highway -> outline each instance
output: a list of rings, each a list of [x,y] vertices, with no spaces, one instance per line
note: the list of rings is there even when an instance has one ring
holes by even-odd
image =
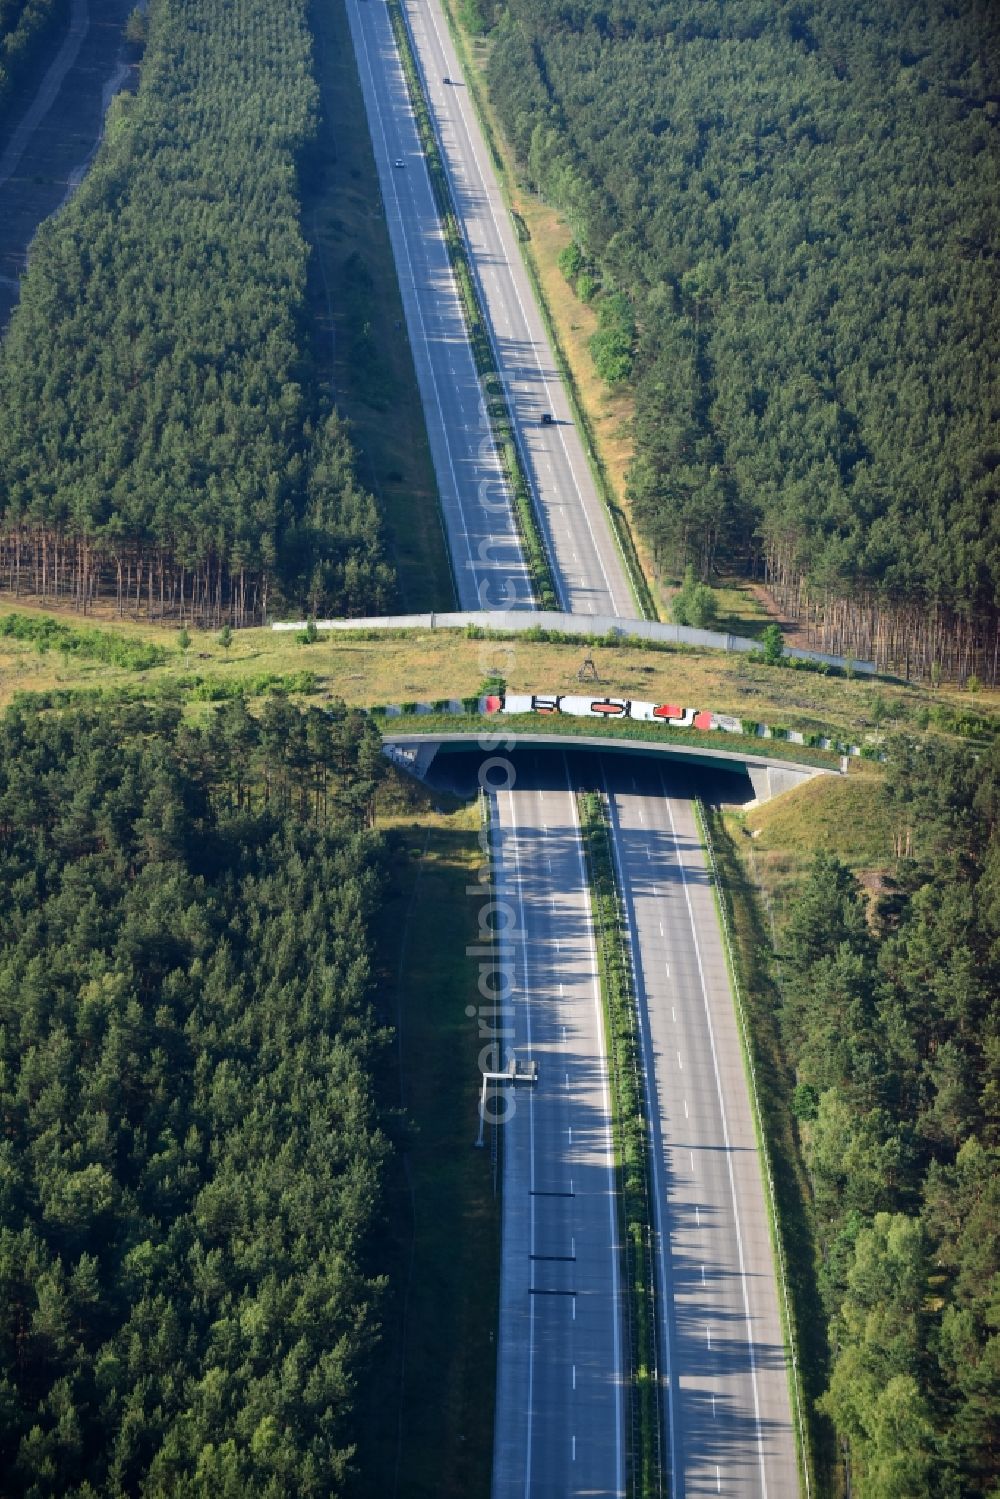
[[[607,758],[575,773],[607,777],[619,879],[629,917],[642,1023],[654,1147],[664,1411],[672,1499],[690,1495],[785,1496],[799,1492],[789,1393],[761,1170],[721,937],[689,798],[669,794],[660,770]],[[538,1087],[512,1090],[515,1110],[502,1128],[504,1202],[493,1499],[619,1494],[624,1488],[622,1332],[605,1058],[588,897],[574,800],[564,759],[519,756],[515,786],[493,796],[493,816],[502,833],[496,881],[517,920],[513,981],[515,1053],[539,1064]],[[540,512],[562,606],[572,613],[630,617],[636,612],[620,554],[590,475],[438,0],[402,0],[470,255]],[[468,507],[489,443],[472,453],[467,434],[482,405],[431,193],[385,8],[368,0],[347,1],[434,455],[442,490],[457,572],[483,538]],[[498,607],[495,571],[468,570],[492,607]]]
[[[438,0],[402,0],[456,208],[549,555],[560,607],[572,612],[630,618],[638,613],[622,556],[593,479],[468,92]],[[463,527],[472,533],[473,557],[484,517],[477,512],[470,454],[455,450],[453,416],[466,429],[482,407],[458,303],[387,12],[371,0],[347,0],[349,17],[431,442],[456,570],[469,566]],[[501,607],[495,586],[492,600],[480,607]]]
[[[571,1496],[618,1496],[624,1492],[621,1314],[610,1110],[596,954],[574,796],[569,789],[563,757],[546,756],[543,762],[518,756],[515,785],[492,796],[495,896],[509,915],[495,917],[496,925],[517,926],[504,967],[513,1008],[512,1037],[505,1042],[520,1060],[538,1062],[538,1084],[505,1093],[514,1110],[497,1129],[502,1138],[504,1207],[493,1499],[567,1499]]]
[[[761,1168],[721,932],[690,795],[671,792],[667,771],[617,756],[605,756],[604,767],[618,877],[629,923],[643,1035],[644,1067],[652,1129],[665,1412],[672,1499],[687,1495],[790,1496],[799,1492],[787,1373]]]
[[[515,235],[439,0],[402,0],[468,252],[492,334],[494,349],[549,552],[562,608],[574,613],[635,617],[637,610],[620,549],[594,482]],[[545,413],[554,418],[551,425],[541,424]]]
[[[495,445],[406,84],[385,5],[366,0],[347,0],[347,11],[405,315],[438,485],[457,595],[461,608],[533,607],[534,600],[529,572],[523,559],[510,493]]]

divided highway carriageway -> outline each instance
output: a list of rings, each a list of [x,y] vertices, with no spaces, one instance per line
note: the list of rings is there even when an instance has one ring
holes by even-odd
[[[675,1497],[718,1494],[783,1498],[799,1491],[787,1366],[761,1170],[721,936],[689,793],[671,786],[670,772],[604,754],[600,760],[619,885],[629,918],[654,1145],[653,1178],[665,1490]],[[493,796],[495,879],[518,914],[513,974],[514,1054],[537,1065],[537,1084],[517,1091],[517,1107],[502,1130],[504,1210],[493,1499],[626,1494],[625,1339],[606,1062],[593,931],[575,803],[573,755],[532,758],[514,753],[514,783]],[[380,0],[346,0],[462,606],[490,609],[533,601],[500,468],[485,422],[483,403],[387,10]],[[595,488],[438,0],[401,0],[564,608],[628,620],[636,611],[621,555]]]

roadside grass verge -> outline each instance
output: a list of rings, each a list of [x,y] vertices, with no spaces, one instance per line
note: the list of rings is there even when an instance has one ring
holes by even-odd
[[[877,883],[881,873],[891,862],[891,828],[878,791],[883,771],[873,764],[853,763],[847,778],[818,778],[799,787],[793,796],[781,796],[762,806],[725,814],[726,829],[748,871],[752,883],[761,889],[779,935],[785,909],[806,874],[816,852],[822,851],[835,855],[867,884]]]
[[[814,1494],[823,1495],[833,1492],[836,1452],[832,1427],[815,1406],[829,1379],[830,1352],[824,1319],[816,1314],[820,1304],[817,1274],[819,1261],[809,1185],[802,1158],[797,1128],[791,1107],[795,1081],[781,1046],[778,1018],[780,999],[770,938],[755,892],[718,808],[701,806],[700,815],[714,851],[719,878],[714,883],[715,898],[724,912],[731,939],[726,955],[734,967],[748,1033],[744,1033],[746,1064],[751,1067],[761,1117],[754,1116],[770,1168],[774,1212],[770,1213],[772,1241],[782,1259],[789,1304],[787,1315],[780,1283],[778,1300],[786,1335],[798,1358],[789,1382],[798,1375],[804,1438],[796,1431],[800,1464],[808,1465]],[[790,1390],[796,1426],[796,1391]],[[797,791],[783,798],[791,802],[801,793]]]
[[[579,792],[577,798],[595,928],[612,1099],[613,1127],[618,1178],[618,1211],[627,1322],[626,1351],[626,1408],[627,1492],[636,1499],[649,1499],[660,1494],[664,1454],[657,1346],[657,1315],[652,1230],[651,1168],[649,1126],[645,1108],[635,991],[603,800],[599,792]]]
[[[420,786],[393,775],[391,792],[380,796],[378,825],[390,838],[389,887],[379,918],[377,937],[380,1018],[396,1032],[381,1082],[389,1109],[399,1109],[396,1148],[388,1174],[386,1212],[378,1248],[390,1282],[383,1318],[383,1338],[359,1406],[365,1412],[356,1467],[365,1475],[350,1491],[363,1499],[488,1499],[491,1480],[500,1240],[499,1207],[487,1156],[472,1148],[477,1122],[479,1036],[477,1025],[464,1011],[477,997],[478,964],[465,951],[476,938],[479,901],[465,892],[475,882],[480,862],[478,808],[426,793]]]
[[[385,521],[401,607],[416,612],[454,607],[455,593],[436,480],[415,373],[348,24],[343,0],[312,1],[310,17],[322,106],[318,139],[303,168],[303,228],[313,247],[307,290],[315,328],[315,355],[339,410],[351,420],[360,477],[376,496]]]
[[[453,205],[449,181],[437,140],[403,12],[397,0],[388,0],[388,8],[416,119],[446,243],[461,298],[473,354],[493,432],[495,444],[507,476],[523,548],[540,608],[559,608],[551,566],[521,458],[486,319],[480,301],[461,228]]]

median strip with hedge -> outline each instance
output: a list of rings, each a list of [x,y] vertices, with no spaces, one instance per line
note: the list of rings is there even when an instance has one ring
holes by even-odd
[[[614,874],[604,799],[599,792],[579,792],[577,799],[594,915],[612,1097],[612,1113],[619,1186],[619,1213],[627,1334],[627,1493],[641,1499],[660,1494],[663,1463],[662,1403],[660,1399],[655,1276],[652,1234],[651,1146],[643,1085],[636,999],[626,931]]]

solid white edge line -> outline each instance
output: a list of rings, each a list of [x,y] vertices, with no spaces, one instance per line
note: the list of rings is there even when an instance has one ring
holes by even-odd
[[[616,1440],[616,1459],[618,1494],[624,1495],[625,1479],[623,1439],[622,1431],[624,1387],[619,1309],[619,1301],[621,1293],[617,1223],[618,1190],[615,1174],[607,1038],[605,1034],[603,1010],[592,908],[590,904],[590,887],[584,859],[582,836],[577,810],[576,797],[565,751],[563,758],[571,809],[582,889],[588,895],[585,908],[588,945],[594,976],[594,999],[600,1054],[600,1067],[605,1118],[605,1140],[607,1165],[610,1237],[613,1288],[612,1295],[614,1338],[616,1367],[614,1373],[617,1394],[615,1404]]]
[[[764,1499],[767,1495],[767,1486],[752,1327],[747,1280],[728,1124],[706,983],[694,915],[670,798],[666,791],[661,772],[661,785],[670,822],[677,863],[680,872],[695,950],[711,1049],[728,1168],[745,1317],[753,1397],[759,1468]]]
[[[512,789],[508,787],[507,792],[511,822],[514,872],[521,938],[522,975],[525,1012],[526,1042],[530,1058],[532,1046],[531,1011],[529,998],[527,940],[521,879],[520,874],[519,831]],[[530,1497],[533,1406],[534,1343],[534,1298],[529,1294],[529,1339],[526,1448],[525,1455],[525,1499]],[[535,1252],[535,1152],[534,1145],[533,1088],[527,1089],[529,1130],[529,1256]]]

